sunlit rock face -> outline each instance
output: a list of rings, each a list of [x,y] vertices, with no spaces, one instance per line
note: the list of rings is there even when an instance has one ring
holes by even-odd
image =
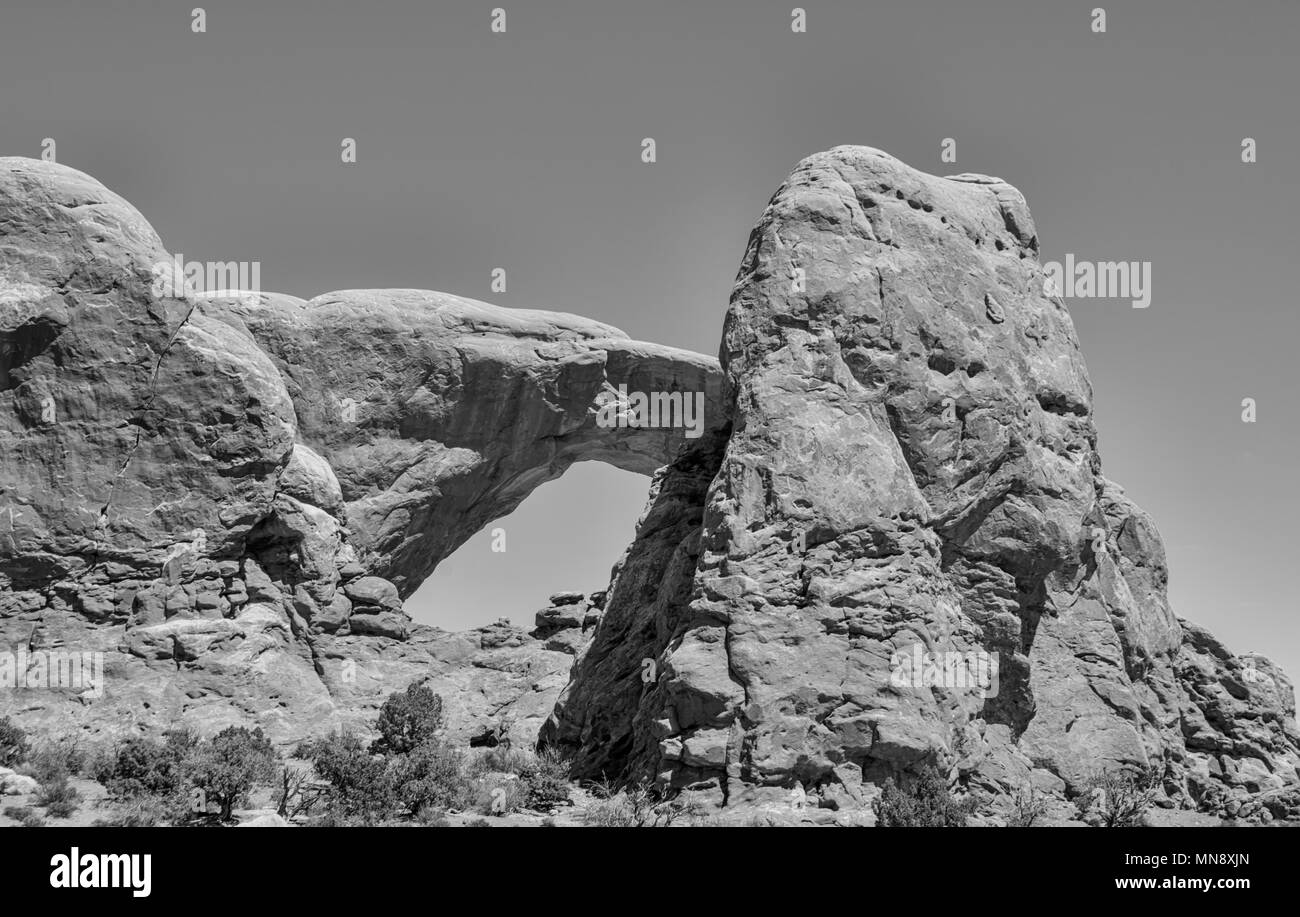
[[[257,723],[283,742],[370,717],[382,697],[420,679],[444,691],[452,732],[477,734],[488,717],[513,719],[531,739],[563,686],[579,639],[562,648],[508,625],[455,635],[413,625],[401,602],[462,541],[578,460],[599,460],[648,475],[722,418],[722,378],[716,359],[630,339],[615,327],[560,313],[504,309],[441,293],[413,290],[344,291],[305,301],[277,294],[234,291],[191,293],[156,233],[135,209],[88,176],[63,166],[23,159],[0,161],[0,650],[101,654],[102,684],[0,690],[0,710],[39,727],[114,732],[186,722],[204,731],[235,723]],[[690,400],[691,414],[646,414],[639,426],[601,412],[610,392]]]
[[[1002,180],[978,175],[930,177],[873,148],[842,147],[804,159],[776,193],[751,235],[727,314],[721,356],[728,383],[727,426],[695,444],[657,475],[639,531],[612,584],[606,612],[542,736],[574,753],[579,774],[622,774],[708,793],[723,801],[771,798],[797,785],[826,799],[861,799],[886,778],[938,762],[970,789],[1007,797],[1029,786],[1060,799],[1100,770],[1151,765],[1161,772],[1166,804],[1225,810],[1270,792],[1295,804],[1297,741],[1291,683],[1262,657],[1237,657],[1168,608],[1164,549],[1153,522],[1100,473],[1090,382],[1069,313],[1045,282],[1035,226],[1022,194]]]

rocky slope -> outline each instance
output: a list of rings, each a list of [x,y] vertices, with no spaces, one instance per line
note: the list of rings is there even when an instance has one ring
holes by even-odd
[[[260,724],[281,742],[368,719],[385,695],[423,678],[444,696],[454,735],[486,743],[503,728],[567,748],[579,775],[652,779],[735,805],[798,798],[846,809],[866,802],[882,780],[937,761],[965,786],[1007,801],[1028,786],[1061,803],[1099,769],[1146,764],[1160,770],[1164,805],[1235,814],[1295,812],[1300,758],[1291,683],[1262,656],[1237,656],[1168,608],[1164,551],[1153,523],[1101,474],[1087,373],[1065,305],[1044,291],[1036,231],[1022,195],[998,178],[928,176],[869,148],[840,148],[805,159],[772,199],[751,237],[726,319],[721,361],[629,339],[615,328],[568,315],[504,309],[425,290],[344,291],[306,301],[269,293],[186,294],[157,235],[130,205],[77,171],[20,158],[0,162],[0,650],[103,652],[105,690],[0,690],[0,711],[35,727],[112,733],[185,721],[207,732],[233,722]],[[412,624],[401,603],[463,541],[578,460],[599,460],[653,476],[649,502],[606,596],[557,595],[530,632],[505,623],[458,635]],[[598,423],[602,394],[623,385],[630,391],[703,393],[703,433]]]

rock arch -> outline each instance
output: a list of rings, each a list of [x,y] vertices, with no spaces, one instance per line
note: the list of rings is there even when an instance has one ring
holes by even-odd
[[[561,313],[506,309],[446,294],[419,290],[358,290],[326,294],[308,302],[271,294],[219,294],[203,299],[204,309],[249,333],[280,369],[295,408],[299,439],[329,461],[341,487],[352,541],[368,570],[395,583],[405,599],[446,556],[487,523],[513,511],[534,488],[561,475],[573,462],[591,460],[647,475],[669,462],[683,445],[716,425],[722,416],[722,376],[716,360],[695,353],[633,340],[609,325]],[[679,393],[702,407],[698,428],[606,426],[598,421],[599,397],[621,387],[632,393]]]
[[[565,679],[573,656],[518,628],[494,627],[459,635],[411,624],[401,602],[466,537],[578,461],[595,460],[649,475],[690,439],[685,428],[602,427],[595,402],[606,389],[699,394],[706,428],[721,420],[722,378],[716,359],[636,341],[609,325],[559,313],[505,309],[441,293],[411,290],[343,291],[307,301],[272,293],[189,294],[178,285],[172,257],[143,215],[89,176],[61,165],[15,158],[0,163],[0,645],[70,646],[103,654],[112,688],[88,707],[72,692],[28,696],[0,691],[0,714],[22,708],[25,722],[66,730],[117,731],[183,720],[201,730],[254,721],[286,743],[341,721],[364,724],[383,697],[416,679],[433,679],[446,697],[452,731],[471,734],[507,707],[535,734]]]

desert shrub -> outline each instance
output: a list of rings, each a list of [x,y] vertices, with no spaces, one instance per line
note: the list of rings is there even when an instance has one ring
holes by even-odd
[[[482,751],[470,764],[470,772],[472,776],[481,776],[489,774],[509,774],[521,777],[537,768],[537,757],[528,749],[516,749],[506,745],[498,745]]]
[[[583,812],[583,821],[586,825],[596,827],[636,827],[636,821],[631,807],[625,799],[618,796],[607,798],[597,799]]]
[[[541,827],[552,827],[550,828],[558,827],[557,823],[553,817],[546,817],[541,823]]]
[[[1086,816],[1094,813],[1100,827],[1128,827],[1138,825],[1143,814],[1153,803],[1160,790],[1161,776],[1158,768],[1149,767],[1140,769],[1119,769],[1104,771],[1093,775],[1086,781],[1084,791],[1076,801],[1080,814]]]
[[[4,811],[5,816],[18,821],[22,827],[42,827],[46,824],[41,814],[31,807],[25,806],[9,806]]]
[[[42,784],[39,790],[35,801],[37,806],[44,808],[48,816],[55,818],[68,818],[76,811],[81,796],[76,789],[70,785],[66,777],[62,777]]]
[[[4,810],[5,818],[12,818],[23,827],[45,827],[45,819],[29,805],[11,805]]]
[[[486,818],[479,817],[466,822],[464,826],[467,827],[492,827],[491,823]]]
[[[25,772],[42,784],[55,782],[82,773],[87,766],[89,756],[85,748],[72,739],[44,741],[28,750],[24,766]]]
[[[394,808],[396,801],[386,763],[383,758],[372,755],[358,737],[350,733],[341,732],[311,743],[300,749],[311,762],[316,774],[326,785],[324,796],[325,809],[314,824],[350,823],[374,824],[385,819]]]
[[[609,781],[600,781],[589,786],[597,799],[583,815],[584,824],[601,827],[668,827],[681,818],[694,818],[701,814],[701,808],[692,800],[661,791],[646,781],[629,782],[617,791]]]
[[[1030,827],[1045,814],[1047,806],[1044,800],[1039,797],[1033,787],[1018,791],[1012,802],[1012,807],[1006,821],[1008,827]]]
[[[96,762],[92,775],[114,798],[125,799],[145,796],[166,797],[174,795],[183,790],[183,763],[198,742],[192,734],[182,729],[165,733],[162,740],[144,736],[133,736],[126,739],[115,749]]]
[[[9,717],[2,717],[0,721],[0,766],[7,767],[13,767],[24,760],[28,750],[28,743],[26,733],[21,727],[11,721]]]
[[[475,808],[480,814],[499,817],[519,811],[527,803],[528,793],[525,781],[521,778],[514,778],[507,776],[502,776],[495,779],[490,777],[478,780],[475,804]]]
[[[959,799],[954,797],[942,772],[934,765],[925,765],[911,784],[899,787],[892,779],[887,779],[884,785],[882,795],[873,802],[878,827],[963,827],[978,803],[973,798]]]
[[[446,811],[435,807],[424,807],[418,814],[416,820],[421,825],[427,827],[449,827],[450,823],[447,817]]]
[[[324,805],[308,817],[305,823],[308,827],[327,828],[364,827],[378,825],[379,821],[365,819],[359,816],[346,813],[331,801],[326,800]]]
[[[413,682],[405,691],[392,694],[384,701],[375,726],[381,737],[374,743],[372,750],[381,754],[405,754],[433,739],[442,724],[442,699],[428,688]]]
[[[267,784],[275,777],[279,756],[260,728],[251,731],[246,728],[232,726],[223,730],[211,739],[195,745],[184,759],[181,769],[189,784],[202,792],[205,801],[219,805],[219,818],[223,821],[231,821],[233,809],[256,786]]]
[[[526,807],[543,811],[548,811],[569,801],[571,790],[568,778],[568,764],[556,749],[546,748],[535,757],[533,767],[522,775],[527,789]]]
[[[120,799],[114,804],[107,817],[98,819],[94,822],[94,826],[121,827],[152,827],[184,823],[190,816],[189,800],[181,791],[166,796],[140,795]]]
[[[426,808],[443,810],[461,807],[465,804],[471,785],[465,774],[461,755],[456,751],[435,741],[428,741],[405,754],[391,758],[388,763],[388,776],[396,801],[407,814],[416,816]]]
[[[524,796],[518,808],[531,808],[547,811],[569,800],[571,790],[568,780],[568,765],[556,750],[546,749],[537,754],[525,749],[515,749],[502,744],[485,750],[469,761],[468,775],[490,790],[506,783],[499,778],[503,775],[517,777],[522,781]]]

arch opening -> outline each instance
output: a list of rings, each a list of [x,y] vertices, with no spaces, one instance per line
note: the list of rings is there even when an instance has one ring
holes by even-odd
[[[608,588],[611,570],[634,538],[636,522],[645,504],[649,478],[600,461],[576,462],[561,476],[536,488],[514,511],[487,524],[447,557],[404,603],[414,622],[456,632],[481,627],[507,617],[513,624],[531,628],[535,612],[545,606],[548,596],[567,591],[589,593]]]

